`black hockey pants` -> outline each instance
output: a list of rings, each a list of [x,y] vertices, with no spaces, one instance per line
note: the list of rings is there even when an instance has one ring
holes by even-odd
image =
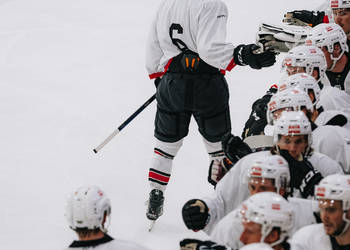
[[[231,131],[231,127],[229,107],[229,93],[227,83],[223,75],[217,69],[213,72],[198,73],[194,72],[189,73],[178,71],[178,68],[171,67],[163,77],[158,86],[156,95],[157,103],[157,111],[155,121],[155,137],[160,140],[166,142],[175,142],[180,140],[188,134],[189,125],[192,114],[198,125],[200,134],[208,141],[213,142],[219,142],[223,135]]]

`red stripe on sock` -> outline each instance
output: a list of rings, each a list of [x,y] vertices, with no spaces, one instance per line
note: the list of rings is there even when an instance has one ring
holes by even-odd
[[[164,176],[160,174],[150,171],[149,174],[149,178],[151,178],[167,183],[169,182],[170,177]]]

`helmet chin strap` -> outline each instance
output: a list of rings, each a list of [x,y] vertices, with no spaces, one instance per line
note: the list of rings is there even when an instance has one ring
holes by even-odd
[[[339,59],[343,56],[344,52],[344,50],[342,50],[341,55],[340,53],[339,57],[335,58],[331,55],[333,54],[330,54],[330,57],[332,61],[332,66],[327,70],[332,71],[334,69]]]
[[[347,219],[346,217],[347,213],[347,209],[345,212],[344,210],[343,217],[344,218],[342,218],[346,224],[345,224],[344,228],[340,234],[338,235],[340,236],[344,234],[349,229],[350,225],[350,219]]]

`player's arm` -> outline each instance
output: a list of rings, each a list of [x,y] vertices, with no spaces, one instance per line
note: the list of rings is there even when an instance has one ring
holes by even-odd
[[[159,70],[160,61],[163,55],[163,53],[160,47],[158,36],[156,28],[158,14],[155,19],[153,21],[150,29],[146,46],[146,68],[148,72],[150,79],[154,79],[159,77],[163,75],[163,74],[164,73]]]
[[[252,68],[257,69],[272,66],[275,62],[275,54],[270,51],[266,51],[259,53],[259,48],[257,45],[253,44],[233,46],[232,44],[226,42],[227,24],[228,13],[226,5],[220,1],[211,1],[204,4],[203,5],[198,18],[198,30],[196,38],[199,56],[207,63],[217,68],[230,71],[235,65],[239,65],[243,66],[248,65]]]

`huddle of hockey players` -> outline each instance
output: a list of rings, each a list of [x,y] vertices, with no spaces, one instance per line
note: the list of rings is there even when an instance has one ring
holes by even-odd
[[[185,239],[179,243],[182,250],[217,249],[251,249],[301,250],[322,249],[345,250],[350,249],[350,47],[350,0],[330,0],[324,12],[294,11],[286,14],[284,20],[288,25],[278,26],[263,24],[258,33],[256,44],[234,46],[225,40],[228,11],[226,5],[218,0],[165,0],[159,8],[150,32],[146,54],[146,67],[156,86],[157,112],[155,118],[155,141],[154,154],[149,172],[150,191],[146,214],[151,223],[150,231],[163,212],[166,188],[171,176],[173,160],[187,135],[191,116],[195,118],[209,158],[208,182],[214,186],[213,192],[204,197],[193,198],[183,205],[182,216],[185,226],[196,232],[202,230],[209,236],[210,240]],[[80,241],[74,241],[69,248],[90,249],[146,249],[132,243],[113,239],[107,232],[111,209],[109,200],[99,188],[94,186],[85,186],[74,192],[67,202],[66,216],[70,226],[78,235]],[[283,58],[281,79],[277,86],[272,86],[265,95],[252,105],[252,110],[243,130],[242,138],[232,135],[229,105],[229,91],[223,72],[232,70],[236,65],[250,67],[257,70],[274,65],[276,56],[280,53]]]

